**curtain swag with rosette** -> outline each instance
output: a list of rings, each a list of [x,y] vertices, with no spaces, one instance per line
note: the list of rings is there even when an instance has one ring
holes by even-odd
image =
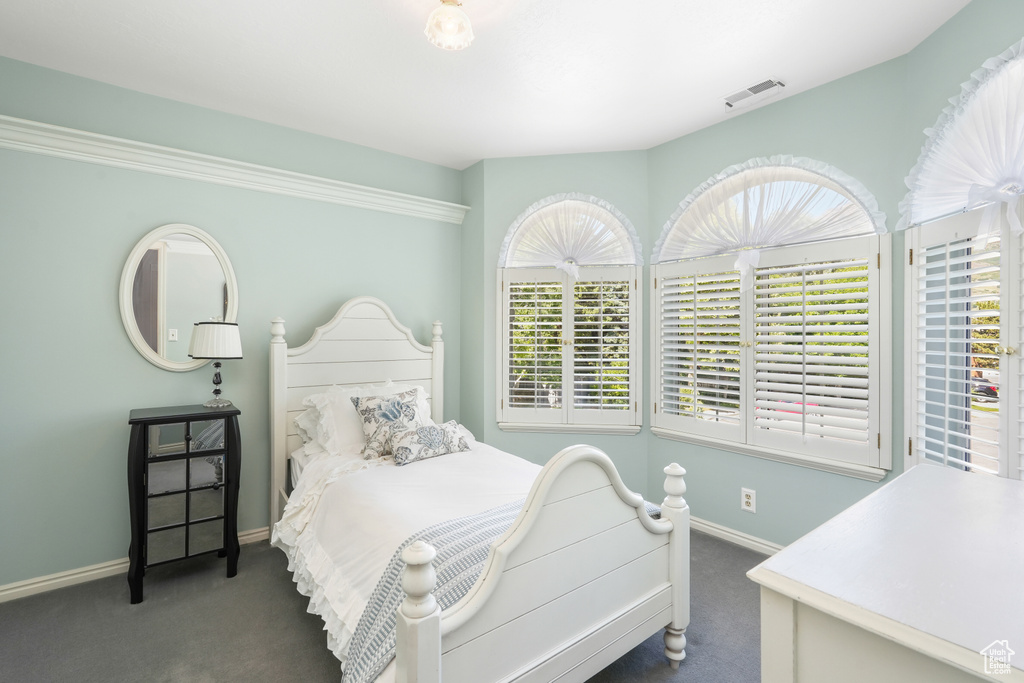
[[[628,219],[608,202],[585,194],[571,193],[551,196],[534,203],[517,218],[509,229],[499,252],[498,266],[504,268],[521,268],[554,267],[567,273],[576,280],[581,266],[643,265],[641,248],[635,229]]]
[[[858,181],[824,162],[781,154],[770,158],[756,158],[728,168],[708,179],[683,200],[664,227],[654,248],[652,262],[661,263],[738,252],[736,267],[740,272],[742,291],[750,290],[753,270],[758,264],[762,248],[865,235],[886,233],[885,218],[872,194]]]
[[[984,207],[978,235],[983,238],[998,231],[1000,209],[1005,205],[1008,226],[1016,236],[1024,231],[1017,209],[1020,197],[1024,192],[1024,39],[997,56],[989,59],[962,84],[960,94],[952,98],[933,127],[925,130],[927,138],[917,162],[906,179],[909,191],[900,206],[901,216],[897,230],[924,224],[951,215]]]

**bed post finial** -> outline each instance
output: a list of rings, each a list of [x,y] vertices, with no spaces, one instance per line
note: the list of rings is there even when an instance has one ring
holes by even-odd
[[[442,342],[442,325],[441,321],[437,320],[433,322],[432,331],[432,342]]]
[[[396,636],[396,683],[441,683],[441,610],[432,593],[436,583],[436,574],[431,563],[436,555],[436,550],[422,541],[416,541],[402,551],[401,558],[406,565],[402,575],[402,587],[407,595],[397,613]]]
[[[284,337],[286,332],[284,327],[285,319],[278,317],[271,320],[271,343],[282,343],[285,341]]]
[[[664,487],[666,496],[662,504],[661,518],[672,522],[673,529],[670,535],[670,557],[669,568],[672,585],[671,591],[672,601],[672,622],[667,625],[664,637],[665,647],[664,654],[669,658],[672,669],[678,669],[680,663],[685,657],[686,639],[684,633],[690,619],[690,583],[689,578],[690,512],[683,495],[687,491],[683,477],[686,473],[685,469],[676,463],[672,463],[663,469],[666,476]]]

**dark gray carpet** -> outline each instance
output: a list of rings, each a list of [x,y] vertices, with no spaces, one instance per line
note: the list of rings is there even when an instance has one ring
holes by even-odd
[[[210,556],[150,569],[144,583],[145,600],[130,606],[127,583],[121,575],[0,604],[0,680],[25,683],[66,681],[108,683],[143,681],[234,682],[339,681],[340,665],[327,648],[320,618],[306,612],[307,600],[296,592],[282,552],[264,543],[243,546],[236,578],[225,579],[225,561]],[[687,656],[677,672],[672,670],[663,656],[661,634],[656,634],[593,678],[590,683],[630,682],[753,683],[759,680],[759,590],[744,574],[765,557],[700,533],[692,533],[692,616],[688,634]]]

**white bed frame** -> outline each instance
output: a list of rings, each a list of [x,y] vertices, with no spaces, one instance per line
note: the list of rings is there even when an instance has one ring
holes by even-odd
[[[674,463],[666,468],[665,497],[660,520],[647,516],[642,497],[626,488],[608,456],[591,446],[571,446],[553,457],[538,476],[516,521],[492,548],[481,578],[463,599],[442,614],[430,591],[434,588],[433,548],[419,541],[402,553],[407,565],[402,582],[407,596],[399,611],[396,683],[441,683],[450,683],[584,681],[664,627],[665,653],[674,669],[685,656],[685,630],[689,622],[689,509],[684,499],[683,468]],[[292,420],[302,409],[302,399],[331,385],[392,381],[422,385],[430,393],[432,418],[440,423],[443,413],[443,346],[440,321],[433,324],[431,346],[420,345],[381,300],[362,296],[345,303],[331,321],[316,329],[310,341],[295,349],[287,349],[283,319],[275,319],[271,325],[270,368],[272,464],[271,471],[271,525],[279,520],[286,498],[287,454],[301,445]]]

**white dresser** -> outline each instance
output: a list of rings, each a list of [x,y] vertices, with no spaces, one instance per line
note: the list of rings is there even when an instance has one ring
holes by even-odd
[[[889,683],[975,681],[1024,682],[1024,483],[920,464],[751,570],[747,575],[761,586],[762,682],[838,683],[853,682]],[[1000,649],[1011,650],[1009,671],[1000,671]],[[988,659],[980,653],[990,647]]]

